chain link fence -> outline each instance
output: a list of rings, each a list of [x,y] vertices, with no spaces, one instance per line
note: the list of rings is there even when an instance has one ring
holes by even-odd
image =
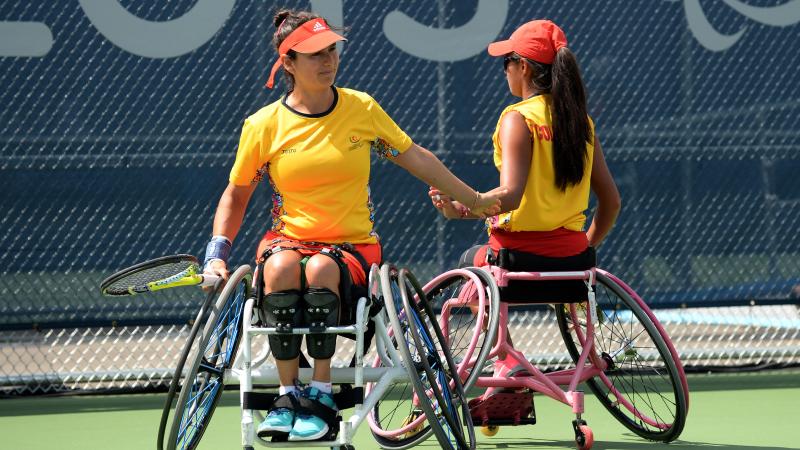
[[[14,395],[69,390],[144,389],[162,386],[168,378],[203,295],[187,288],[128,299],[101,298],[97,286],[111,272],[153,257],[176,253],[203,254],[216,202],[225,186],[244,118],[283,93],[262,89],[275,54],[269,44],[276,7],[314,8],[335,23],[349,27],[337,84],[369,92],[416,142],[436,152],[463,180],[487,190],[498,182],[491,160],[490,136],[502,107],[512,102],[499,61],[484,54],[486,44],[532,18],[548,17],[562,25],[580,62],[589,92],[590,112],[623,197],[623,210],[615,230],[599,252],[600,265],[626,279],[659,314],[687,364],[730,367],[800,363],[800,240],[796,231],[800,225],[800,84],[797,76],[800,5],[786,0],[606,2],[405,0],[392,2],[187,0],[36,3],[13,0],[0,3],[0,196],[4,212],[0,220],[0,391]],[[427,203],[426,187],[390,163],[375,161],[371,184],[386,260],[412,268],[423,280],[455,264],[462,249],[486,239],[480,223],[441,220]],[[567,361],[553,322],[546,310],[514,313],[519,345],[535,359],[558,365]],[[269,186],[258,187],[231,257],[235,263],[248,263],[269,220]]]

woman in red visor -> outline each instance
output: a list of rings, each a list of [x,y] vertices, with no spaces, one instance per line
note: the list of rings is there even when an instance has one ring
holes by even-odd
[[[595,266],[595,250],[611,229],[621,208],[620,195],[607,165],[591,119],[587,112],[585,89],[575,55],[570,51],[564,31],[550,20],[533,20],[519,27],[508,39],[490,44],[487,53],[502,59],[508,87],[512,95],[522,99],[502,111],[492,138],[494,163],[500,174],[501,212],[486,220],[489,234],[489,244],[472,247],[462,255],[460,265],[499,264],[497,257],[501,248],[509,250],[511,271],[584,270]],[[501,300],[511,302],[531,301],[534,295],[541,302],[570,300],[574,283],[549,281],[531,283],[512,281],[501,292]],[[475,218],[461,202],[433,188],[429,191],[434,205],[446,218]],[[502,354],[495,364],[495,376],[507,376],[519,368],[512,357]],[[597,196],[597,207],[588,231],[584,231],[590,191]],[[581,281],[577,286],[578,295],[587,296]]]
[[[281,67],[288,88],[285,96],[245,119],[237,155],[214,219],[212,239],[206,251],[205,272],[228,276],[226,261],[257,182],[268,178],[273,191],[271,224],[259,246],[256,258],[264,260],[263,277],[264,296],[259,314],[267,327],[304,326],[311,324],[338,325],[342,307],[342,277],[348,277],[355,286],[366,284],[366,273],[371,264],[381,262],[381,247],[374,225],[374,208],[369,189],[370,160],[373,153],[392,161],[429,185],[433,185],[471,210],[476,216],[496,214],[499,210],[498,193],[486,194],[477,192],[457,178],[431,152],[415,144],[369,94],[333,85],[340,62],[336,43],[346,39],[331,29],[324,19],[312,13],[283,10],[275,15],[273,43],[279,55],[266,86],[272,88]],[[302,336],[269,336],[270,349],[277,362],[282,400],[275,405],[286,405],[292,397],[303,397],[328,410],[335,410],[330,375],[331,359],[336,347],[336,335],[311,334],[306,337],[307,353],[315,360],[311,383],[303,388],[296,385]],[[291,408],[274,407],[256,431],[261,438],[288,432],[289,441],[324,439],[332,424],[315,415],[296,414]],[[319,250],[333,245],[341,255],[339,259]]]

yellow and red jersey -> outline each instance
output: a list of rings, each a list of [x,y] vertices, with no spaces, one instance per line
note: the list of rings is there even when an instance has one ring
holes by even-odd
[[[267,176],[273,189],[273,199],[271,231],[297,240],[336,243],[350,242],[354,244],[377,243],[377,236],[374,230],[374,209],[369,190],[370,156],[373,149],[382,156],[403,153],[414,143],[395,123],[373,98],[359,91],[334,87],[334,102],[329,110],[321,114],[304,114],[290,108],[283,99],[266,106],[248,118],[244,124],[235,162],[229,177],[230,183],[242,186],[258,182]]]
[[[568,186],[565,192],[556,187],[553,154],[553,142],[552,121],[548,105],[551,101],[550,95],[538,95],[506,107],[500,117],[493,135],[494,153],[494,163],[499,171],[502,167],[502,148],[499,138],[500,125],[505,114],[511,111],[517,111],[524,117],[532,138],[532,157],[524,193],[519,206],[516,210],[504,213],[489,219],[489,233],[494,230],[511,232],[524,231],[551,231],[561,228],[574,231],[582,231],[586,221],[584,212],[588,207],[590,188],[590,182],[594,149],[593,142],[587,143],[588,158],[584,170],[584,176],[580,183]],[[591,135],[594,136],[594,125],[590,118]]]

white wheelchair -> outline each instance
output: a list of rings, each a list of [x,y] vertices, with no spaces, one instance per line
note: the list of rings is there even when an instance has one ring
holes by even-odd
[[[357,429],[366,421],[378,445],[383,448],[398,450],[414,446],[433,435],[444,449],[475,449],[475,437],[464,388],[432,307],[414,276],[407,270],[384,264],[381,268],[373,264],[368,275],[367,293],[349,303],[355,310],[354,321],[312,332],[336,333],[355,340],[355,351],[350,367],[334,367],[331,374],[335,389],[334,396],[339,412],[336,418],[337,424],[323,440],[292,442],[273,437],[269,440],[257,437],[255,429],[277,396],[274,392],[278,382],[277,370],[269,362],[271,353],[266,339],[255,340],[259,336],[280,333],[274,328],[264,327],[258,313],[258,289],[260,265],[253,271],[249,265],[239,266],[231,275],[224,287],[211,293],[197,315],[174,376],[162,416],[158,436],[158,450],[186,450],[196,448],[209,424],[225,386],[239,385],[241,406],[241,446],[246,450],[253,450],[256,445],[271,447],[327,447],[340,450],[354,449],[353,440]],[[309,382],[312,369],[300,368],[300,382]],[[366,361],[369,342],[374,334],[375,356]],[[293,328],[290,334],[310,334],[309,328]],[[352,410],[346,420],[340,412]]]

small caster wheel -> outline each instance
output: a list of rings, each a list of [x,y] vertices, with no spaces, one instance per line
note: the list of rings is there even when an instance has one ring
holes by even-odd
[[[483,435],[491,437],[491,436],[495,436],[499,431],[499,426],[495,425],[487,425],[489,426],[485,426],[481,427],[481,432]]]
[[[586,425],[579,425],[579,432],[576,437],[577,450],[590,450],[593,445],[593,431]]]

